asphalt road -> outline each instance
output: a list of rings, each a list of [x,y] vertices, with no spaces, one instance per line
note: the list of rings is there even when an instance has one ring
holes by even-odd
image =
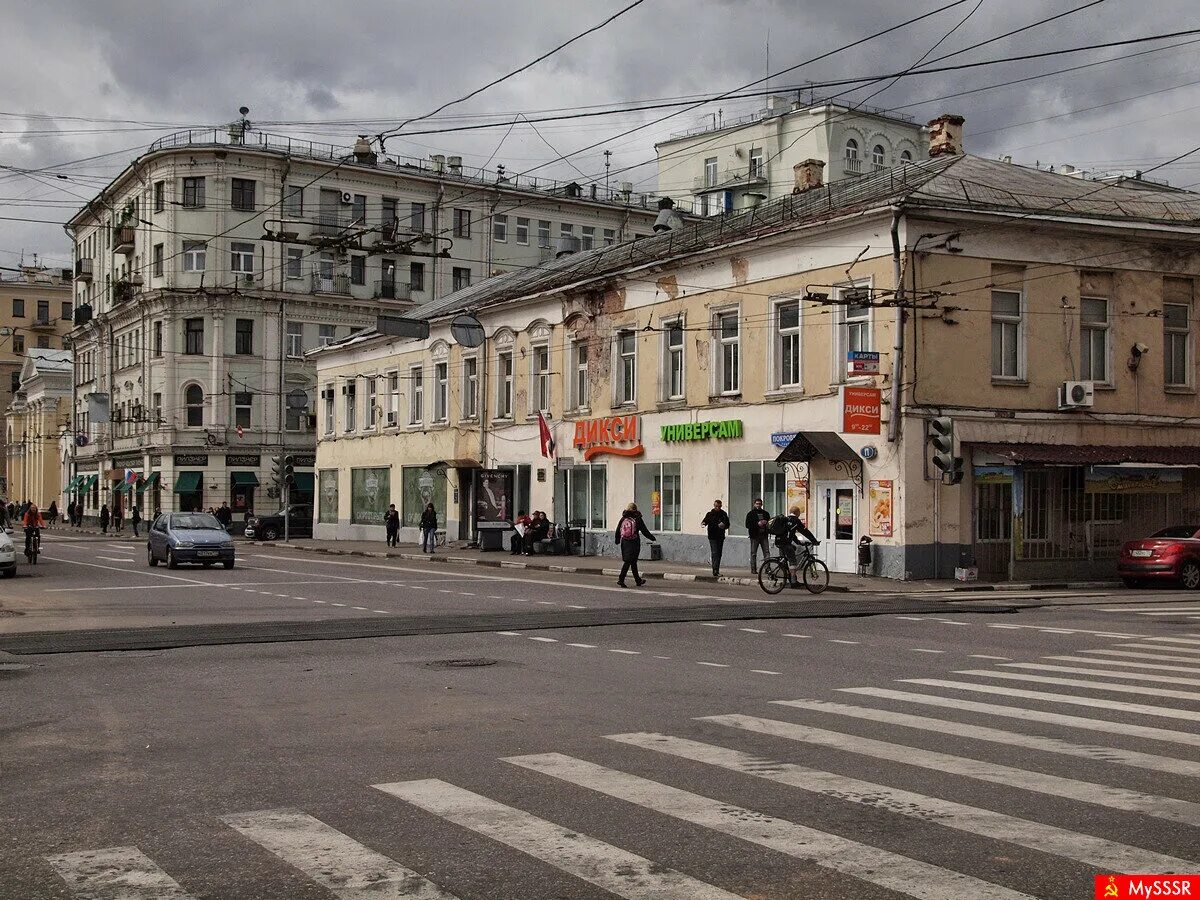
[[[45,568],[0,587],[0,640],[67,630],[76,638],[184,626],[197,634],[226,626],[224,643],[152,650],[0,654],[0,897],[154,900],[253,898],[637,898],[1070,898],[1091,896],[1094,873],[1200,871],[1200,605],[1181,592],[931,599],[868,594],[763,605],[749,590],[715,585],[625,592],[598,578],[487,572],[477,579],[448,567],[303,557],[285,550],[246,547],[236,570],[148,570],[140,558],[102,542],[47,542]],[[332,626],[377,621],[381,624],[421,620],[522,622],[528,626],[344,640],[323,639]],[[664,610],[672,621],[607,624],[629,610]],[[282,621],[307,631],[307,640],[272,640],[269,629]],[[236,635],[255,627],[263,641],[243,644]]]

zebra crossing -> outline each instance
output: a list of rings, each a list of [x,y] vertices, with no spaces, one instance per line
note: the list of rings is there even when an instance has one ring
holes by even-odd
[[[846,685],[826,697],[781,698],[755,710],[730,710],[672,723],[668,729],[597,735],[596,749],[571,755],[550,749],[498,759],[507,776],[472,790],[446,775],[366,785],[387,801],[387,814],[417,826],[420,835],[435,821],[489,847],[492,860],[518,853],[548,880],[572,880],[608,895],[636,900],[724,900],[771,891],[770,882],[754,886],[718,877],[682,850],[665,859],[645,833],[671,828],[692,836],[775,855],[784,866],[803,866],[810,895],[875,896],[880,889],[926,900],[999,900],[1066,895],[1046,886],[1051,873],[1078,881],[1071,896],[1090,892],[1090,873],[1196,873],[1200,868],[1200,641],[1193,635],[1145,639],[1157,652],[1136,655],[1112,646],[952,672],[941,678],[903,678],[887,685]],[[428,869],[428,847],[385,854],[301,809],[280,808],[224,813],[218,823],[243,838],[243,851],[269,872],[271,859],[343,900],[473,900],[493,897],[446,865]],[[47,864],[80,900],[196,900],[253,895],[253,886],[236,885],[212,894],[189,887],[189,871],[166,871],[137,846],[114,846],[46,856]],[[615,838],[598,817],[615,804],[641,824]],[[534,880],[522,897],[567,896]],[[944,845],[993,846],[990,853],[946,854]],[[532,795],[542,798],[536,813],[526,808]]]

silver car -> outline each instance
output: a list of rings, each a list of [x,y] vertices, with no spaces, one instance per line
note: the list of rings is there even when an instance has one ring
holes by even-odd
[[[147,556],[149,566],[154,567],[162,560],[170,568],[175,568],[181,563],[196,563],[207,567],[219,562],[227,569],[233,569],[235,562],[235,553],[232,540],[218,520],[212,515],[204,513],[163,513],[155,519],[148,533]]]

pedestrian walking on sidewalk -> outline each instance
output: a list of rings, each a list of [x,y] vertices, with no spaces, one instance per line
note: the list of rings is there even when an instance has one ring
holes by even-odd
[[[73,527],[75,523],[75,517],[76,503],[74,499],[71,499],[68,504],[66,512],[68,524]]]
[[[752,575],[756,575],[758,571],[758,554],[761,549],[764,561],[771,556],[769,545],[769,533],[767,527],[771,515],[764,509],[762,498],[756,498],[751,509],[746,515],[745,524],[750,540],[750,570]]]
[[[114,503],[111,519],[112,521],[114,534],[119,534],[123,526],[124,514],[122,506],[118,503]]]
[[[385,521],[386,543],[388,547],[394,547],[398,546],[398,534],[400,526],[400,517],[397,508],[393,502],[385,514]]]
[[[436,543],[437,515],[434,504],[429,502],[422,513],[420,521],[421,539],[421,550],[430,554],[434,553]]]
[[[720,576],[720,568],[723,552],[723,545],[730,526],[730,521],[728,515],[723,509],[722,501],[718,499],[714,501],[713,508],[708,511],[702,520],[701,526],[706,528],[710,547],[713,577]]]
[[[52,500],[52,501],[47,511],[46,519],[49,527],[54,527],[58,518],[59,513],[56,501]]]
[[[635,503],[630,502],[624,511],[615,533],[615,542],[621,547],[622,566],[617,583],[622,587],[627,587],[626,576],[631,570],[638,587],[646,582],[640,575],[637,565],[641,546],[640,536],[644,534],[651,542],[657,542],[655,536],[649,532]]]
[[[525,530],[531,525],[531,519],[524,510],[520,510],[513,524],[513,533],[510,537],[510,555],[517,555],[522,554]]]
[[[103,534],[107,534],[107,530],[110,519],[110,512],[107,504],[103,504],[100,511],[99,516],[100,526]]]
[[[141,511],[137,504],[133,503],[130,508],[130,520],[133,533],[135,538],[139,537],[139,526],[142,520]]]

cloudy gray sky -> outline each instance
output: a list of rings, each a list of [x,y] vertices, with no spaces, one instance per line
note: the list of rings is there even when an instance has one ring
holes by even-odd
[[[0,167],[0,267],[37,252],[51,265],[67,265],[71,252],[61,228],[10,219],[60,222],[157,137],[180,128],[228,123],[245,104],[257,128],[284,135],[343,145],[428,111],[517,67],[625,6],[628,0],[414,3],[407,0],[144,2],[140,0],[102,0],[98,3],[0,0]],[[868,0],[647,0],[631,12],[530,70],[389,140],[388,152],[424,157],[433,152],[463,155],[466,164],[504,163],[510,172],[523,172],[599,141],[603,145],[539,169],[548,176],[603,173],[603,148],[613,150],[612,166],[644,190],[656,190],[653,143],[716,114],[735,117],[762,104],[757,100],[726,100],[693,109],[624,137],[615,135],[676,110],[611,115],[508,128],[523,113],[534,116],[663,99],[714,96],[945,4],[951,0],[894,4]],[[1200,35],[1173,40],[902,79],[870,102],[924,120],[947,110],[965,115],[968,151],[988,155],[1011,154],[1017,162],[1067,164],[1109,170],[1150,167],[1200,144]],[[912,26],[771,80],[772,89],[896,71],[914,64],[970,12],[975,11],[932,55],[942,55],[1086,3],[1080,0],[971,0]],[[965,63],[1200,27],[1200,5],[1191,0],[1105,0],[1085,11],[954,58]],[[1200,183],[1199,154],[1157,173],[1176,184]],[[1102,60],[1103,65],[951,98],[947,95]],[[441,135],[411,133],[500,121],[503,127]],[[846,95],[858,101],[881,85]]]

